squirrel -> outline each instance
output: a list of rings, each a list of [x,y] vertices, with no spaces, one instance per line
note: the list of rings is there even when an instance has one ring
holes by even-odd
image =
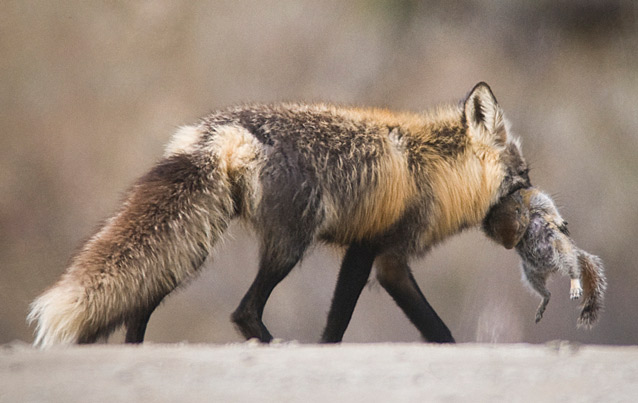
[[[570,299],[578,299],[584,295],[577,327],[591,328],[598,320],[603,307],[603,300],[607,284],[601,259],[578,248],[570,237],[566,221],[562,218],[551,197],[536,188],[532,187],[518,190],[505,197],[491,209],[483,223],[483,231],[492,239],[508,249],[515,248],[521,259],[521,266],[524,281],[541,296],[542,300],[537,310],[535,320],[537,324],[541,320],[551,295],[546,286],[546,281],[551,274],[558,272],[571,278]]]

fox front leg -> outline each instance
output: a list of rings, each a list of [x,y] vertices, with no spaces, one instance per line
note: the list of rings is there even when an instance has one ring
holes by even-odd
[[[404,257],[383,255],[378,258],[377,278],[379,282],[419,331],[424,339],[428,342],[439,343],[456,343],[450,331],[426,299],[415,280]]]

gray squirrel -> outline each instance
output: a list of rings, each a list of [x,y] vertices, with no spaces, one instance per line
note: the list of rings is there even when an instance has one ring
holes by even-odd
[[[578,322],[579,327],[591,328],[598,320],[603,307],[603,299],[607,284],[601,259],[578,248],[570,237],[567,226],[550,197],[536,188],[529,188],[519,190],[505,197],[491,209],[483,224],[483,229],[488,236],[508,249],[515,247],[521,259],[521,266],[524,278],[531,288],[541,295],[542,300],[537,310],[535,320],[538,324],[552,295],[545,285],[550,274],[557,272],[570,277],[570,299],[578,299],[584,295]]]

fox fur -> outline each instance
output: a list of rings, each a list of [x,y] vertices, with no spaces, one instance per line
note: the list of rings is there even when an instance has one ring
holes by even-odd
[[[195,276],[232,219],[238,218],[254,231],[260,243],[260,266],[256,279],[231,318],[245,338],[255,337],[267,343],[272,337],[260,318],[269,295],[315,241],[350,247],[352,260],[345,259],[342,269],[353,273],[361,253],[367,254],[369,265],[379,256],[379,275],[390,292],[397,280],[397,266],[409,274],[405,261],[410,257],[423,255],[435,244],[460,231],[480,224],[490,208],[511,191],[530,185],[525,162],[517,139],[508,133],[508,124],[488,84],[479,83],[460,104],[443,106],[429,113],[397,113],[386,110],[294,103],[238,106],[212,113],[197,124],[179,129],[167,146],[163,158],[131,187],[120,210],[97,231],[73,258],[62,278],[34,301],[28,319],[36,324],[35,344],[44,347],[60,344],[89,343],[105,337],[121,325],[127,326],[126,342],[142,342],[149,316],[164,297],[181,284]],[[445,332],[440,341],[454,341],[442,321],[434,314]],[[424,298],[414,283],[422,301],[413,311],[423,313]],[[392,291],[398,305],[402,291]],[[350,310],[333,302],[333,310]],[[344,331],[344,318],[337,320]],[[422,327],[435,323],[424,321]]]
[[[598,320],[603,307],[604,292],[607,286],[602,260],[576,247],[568,232],[567,225],[550,197],[536,188],[528,188],[517,191],[506,197],[491,210],[484,224],[485,232],[493,239],[507,248],[515,247],[521,259],[521,266],[524,279],[542,298],[536,314],[536,322],[540,322],[551,295],[545,284],[551,274],[557,272],[570,277],[570,299],[579,299],[582,295],[584,286],[584,297],[578,322],[579,327],[592,327]]]

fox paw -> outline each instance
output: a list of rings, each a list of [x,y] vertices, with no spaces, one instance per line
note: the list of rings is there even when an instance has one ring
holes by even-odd
[[[570,299],[575,300],[575,299],[579,299],[582,295],[583,291],[583,289],[579,287],[575,288],[571,288],[570,291]]]

